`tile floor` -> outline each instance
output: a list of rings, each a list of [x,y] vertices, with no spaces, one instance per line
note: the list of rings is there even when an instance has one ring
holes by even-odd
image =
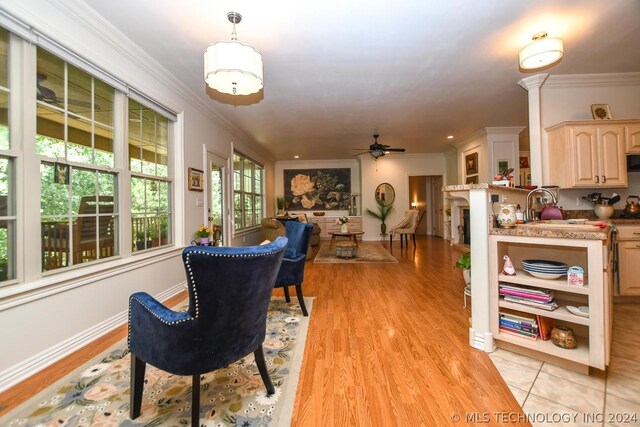
[[[597,370],[588,376],[508,351],[499,349],[489,355],[524,411],[528,414],[534,426],[564,425],[571,426],[621,426],[640,425],[640,304],[615,304],[614,309],[614,328],[613,332],[610,365],[606,374]]]

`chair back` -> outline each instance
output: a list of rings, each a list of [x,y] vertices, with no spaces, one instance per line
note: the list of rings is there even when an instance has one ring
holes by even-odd
[[[313,225],[292,221],[287,221],[286,226],[286,235],[288,242],[284,257],[290,259],[295,258],[301,255],[305,255],[306,256],[310,241],[313,229]]]
[[[411,216],[409,219],[409,223],[407,227],[410,231],[411,232],[415,232],[416,229],[419,223],[420,218],[420,211],[416,209],[409,211],[411,212]]]
[[[266,328],[266,317],[273,288],[287,242],[287,238],[279,237],[268,245],[241,247],[219,247],[191,246],[184,249],[182,256],[186,272],[189,296],[189,307],[188,311],[194,322],[195,335],[200,337],[198,354],[208,354],[206,365],[215,361],[215,365],[202,367],[201,373],[235,361],[256,349],[264,341]]]

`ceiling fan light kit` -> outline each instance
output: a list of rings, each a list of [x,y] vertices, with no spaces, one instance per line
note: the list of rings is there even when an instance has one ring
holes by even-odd
[[[519,64],[522,69],[534,69],[541,68],[554,63],[560,60],[564,54],[563,45],[563,41],[559,38],[549,38],[547,32],[542,32],[532,35],[533,42],[524,47],[519,54]]]
[[[379,138],[379,134],[374,134],[374,143],[370,145],[368,149],[353,149],[356,150],[361,150],[368,153],[376,160],[381,157],[392,152],[405,152],[405,148],[390,148],[390,146],[378,143],[377,139]],[[362,154],[364,153],[359,153],[355,156]]]
[[[261,54],[252,47],[238,42],[235,25],[241,22],[242,16],[236,12],[230,12],[226,15],[233,26],[232,41],[219,41],[209,46],[204,53],[204,77],[208,86],[222,93],[234,95],[248,95],[260,91],[263,87],[263,64]]]

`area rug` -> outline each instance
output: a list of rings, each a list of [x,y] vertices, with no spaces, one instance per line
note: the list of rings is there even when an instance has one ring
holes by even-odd
[[[190,426],[191,406],[191,376],[175,376],[147,364],[141,414],[136,420],[129,419],[130,377],[130,356],[124,340],[92,361],[82,366],[4,416],[0,418],[0,426],[162,426]],[[308,327],[309,317],[302,316],[300,306],[293,302],[288,304],[281,298],[273,298],[267,320],[267,334],[263,345],[269,373],[276,390],[274,395],[268,396],[251,354],[226,368],[205,374],[201,378],[200,426],[289,426],[291,419]],[[306,308],[311,312],[313,298],[305,298]]]
[[[356,256],[357,257],[346,259],[336,257],[335,248],[329,249],[329,244],[323,244],[320,248],[314,260],[315,263],[397,263],[398,261],[382,246],[378,243],[362,242],[359,245]]]

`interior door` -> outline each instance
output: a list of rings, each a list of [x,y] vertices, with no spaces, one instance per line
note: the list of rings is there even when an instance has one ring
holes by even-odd
[[[207,151],[207,158],[208,168],[207,175],[208,191],[207,216],[208,224],[212,226],[218,226],[221,228],[220,243],[227,246],[227,226],[228,222],[226,216],[225,188],[226,166],[227,163],[225,159]],[[214,233],[214,239],[217,237]]]

